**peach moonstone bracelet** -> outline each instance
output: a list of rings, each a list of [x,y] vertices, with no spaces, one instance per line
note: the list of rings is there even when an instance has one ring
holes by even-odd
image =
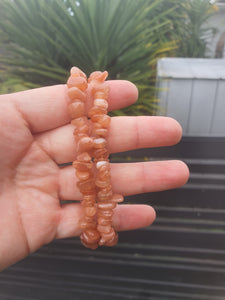
[[[105,80],[108,75],[107,71],[101,72],[97,71],[92,73],[87,81],[86,75],[77,67],[72,67],[69,78],[67,82],[68,91],[68,95],[70,99],[69,109],[69,113],[72,120],[71,123],[74,127],[74,135],[76,146],[77,158],[72,164],[76,171],[76,176],[78,179],[77,185],[82,195],[83,218],[80,223],[80,227],[82,231],[80,237],[82,244],[91,249],[96,249],[98,245],[113,246],[118,242],[118,235],[112,226],[113,210],[116,206],[118,202],[123,202],[123,196],[112,192],[110,169],[109,156],[106,138],[110,124],[110,118],[107,114],[109,87]],[[87,91],[88,87],[90,88],[91,100],[93,105],[87,113],[86,109]]]

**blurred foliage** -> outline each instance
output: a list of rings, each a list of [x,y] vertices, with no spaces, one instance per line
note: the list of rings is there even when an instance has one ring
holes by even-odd
[[[117,115],[126,114],[139,115],[152,113],[157,105],[155,97],[155,86],[156,64],[157,59],[164,56],[196,56],[193,44],[198,46],[199,38],[202,42],[202,26],[210,12],[212,6],[208,6],[208,0],[141,0],[81,0],[77,1],[71,0],[0,0],[0,22],[2,30],[0,34],[0,60],[1,64],[0,73],[1,93],[60,83],[64,83],[68,75],[69,69],[74,65],[78,66],[87,74],[95,70],[108,70],[111,79],[126,79],[132,81],[138,86],[140,93],[139,101],[130,107],[113,113]],[[197,16],[200,11],[197,7],[197,2],[201,2],[205,10],[201,9],[204,15],[201,19]],[[192,28],[193,18],[197,18],[198,25]],[[196,7],[195,17],[192,11]],[[205,51],[202,46],[200,51]]]
[[[216,29],[207,25],[207,20],[208,22],[209,17],[217,11],[217,6],[211,4],[209,0],[192,0],[190,1],[186,1],[185,6],[185,15],[186,22],[184,22],[181,30],[181,34],[178,51],[177,52],[177,56],[184,57],[189,57],[202,58],[206,57],[207,47],[207,40],[209,40],[212,35],[216,33]]]

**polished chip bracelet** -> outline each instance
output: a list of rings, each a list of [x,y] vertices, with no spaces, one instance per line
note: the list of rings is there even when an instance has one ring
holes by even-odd
[[[78,67],[71,67],[70,76],[67,82],[68,92],[70,103],[68,108],[71,119],[71,123],[74,127],[74,135],[76,146],[76,159],[73,163],[78,181],[77,185],[82,195],[83,218],[80,223],[80,227],[82,231],[80,237],[82,244],[91,249],[96,249],[99,245],[114,246],[118,240],[118,235],[115,231],[112,225],[113,211],[118,202],[123,202],[123,196],[118,194],[114,194],[112,190],[110,169],[109,156],[106,139],[111,118],[107,115],[108,109],[108,104],[109,86],[105,80],[108,75],[107,71],[102,72],[98,71],[91,73],[87,81],[87,77]],[[88,88],[92,104],[91,108],[87,111],[87,90]]]

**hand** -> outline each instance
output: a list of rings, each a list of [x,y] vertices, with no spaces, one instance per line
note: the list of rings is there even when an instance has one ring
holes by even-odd
[[[79,202],[61,205],[59,200],[81,200],[81,195],[76,187],[75,171],[71,166],[61,167],[57,165],[73,161],[76,155],[73,136],[67,109],[68,103],[66,85],[59,85],[0,96],[0,153],[1,157],[0,186],[0,271],[46,244],[57,238],[65,238],[80,235],[79,222],[82,216],[82,210]],[[181,137],[181,127],[174,119],[159,117],[113,117],[109,131],[108,146],[111,153],[119,152],[139,148],[165,146],[177,143]],[[129,195],[175,188],[184,184],[188,177],[188,170],[185,164],[179,161],[165,161],[163,162],[152,162],[121,164],[112,164],[112,184],[114,192]],[[155,212],[152,207],[145,205],[119,205],[115,210],[113,222],[116,230],[130,230],[150,225],[155,220]],[[136,87],[128,81],[108,81],[111,87],[109,101],[109,110],[122,108],[135,102],[138,95]]]

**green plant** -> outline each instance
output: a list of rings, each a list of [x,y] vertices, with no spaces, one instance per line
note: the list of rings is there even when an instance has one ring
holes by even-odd
[[[60,83],[64,83],[71,66],[77,65],[88,74],[95,70],[108,70],[111,79],[125,79],[130,80],[138,86],[140,93],[139,101],[134,105],[128,108],[113,113],[117,115],[126,114],[152,114],[157,104],[155,97],[155,86],[156,64],[157,59],[164,56],[205,57],[206,50],[206,35],[212,30],[204,25],[213,11],[213,7],[208,0],[83,0],[76,1],[72,0],[0,0],[0,23],[3,30],[0,33],[0,61],[2,65],[0,72],[1,92],[12,91],[16,90]],[[1,42],[2,35],[5,41]]]
[[[215,34],[215,28],[211,27],[212,26],[207,26],[207,22],[210,16],[215,12],[217,8],[215,5],[211,4],[209,0],[183,0],[184,6],[184,10],[185,22],[183,22],[183,26],[179,28],[181,28],[180,40],[178,48],[176,54],[181,57],[193,57],[198,58],[196,57],[202,58],[206,57],[207,47],[207,41],[211,35]]]
[[[133,81],[138,87],[140,91],[140,99],[138,103],[130,108],[114,114],[151,114],[155,105],[154,94],[155,66],[157,57],[164,55],[176,46],[173,42],[162,40],[161,37],[166,35],[170,21],[166,18],[166,12],[159,12],[158,8],[164,0],[82,0],[78,1],[68,0],[20,0],[14,1],[2,0],[1,4],[4,15],[1,24],[8,36],[9,41],[8,48],[8,57],[3,56],[0,60],[7,65],[7,71],[28,83],[33,84],[46,85],[64,82],[71,66],[77,65],[87,73],[97,70],[108,69],[111,79],[127,79]]]

